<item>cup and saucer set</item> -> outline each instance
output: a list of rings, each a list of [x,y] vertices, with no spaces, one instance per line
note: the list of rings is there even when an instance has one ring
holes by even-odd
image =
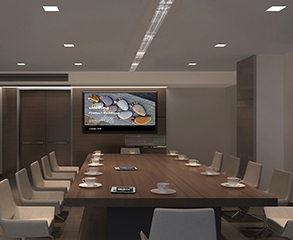
[[[85,173],[84,174],[84,175],[89,176],[98,176],[104,174],[101,172],[99,172],[97,167],[90,167],[92,168],[87,168]]]
[[[241,183],[240,184],[241,179],[236,177],[227,177],[227,182],[223,183],[221,183],[221,187],[222,186],[230,188],[244,188],[245,186],[245,184]]]
[[[166,155],[173,157],[178,157],[178,152],[175,150],[170,150],[169,154]]]
[[[201,165],[201,163],[200,165],[199,160],[193,159],[189,159],[189,163],[186,163],[185,166],[196,167],[202,166]]]
[[[172,189],[169,188],[169,183],[164,182],[161,182],[157,183],[157,188],[149,190],[153,193],[158,194],[172,194],[176,193],[176,190]]]
[[[86,177],[82,179],[82,183],[79,184],[80,187],[85,188],[97,188],[102,186],[102,184],[101,183],[97,183],[96,180],[96,178],[94,177]]]
[[[216,172],[215,168],[211,167],[206,167],[206,171],[205,172],[201,172],[202,175],[215,176],[217,176],[221,174],[218,172]]]

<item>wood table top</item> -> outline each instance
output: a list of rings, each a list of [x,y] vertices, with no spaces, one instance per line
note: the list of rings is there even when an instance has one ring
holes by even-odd
[[[262,206],[277,205],[277,198],[271,196],[260,190],[254,188],[247,185],[243,188],[228,188],[221,186],[221,183],[227,182],[227,177],[223,174],[216,176],[205,176],[200,173],[205,171],[205,166],[195,167],[189,167],[185,165],[189,161],[180,161],[171,156],[164,154],[140,154],[136,155],[118,154],[105,154],[100,162],[104,165],[98,169],[104,174],[96,177],[98,183],[102,183],[102,187],[89,189],[79,187],[85,172],[90,161],[91,154],[89,154],[80,170],[65,199],[66,206],[89,206],[112,207],[213,207],[236,206]],[[176,190],[175,194],[168,195],[154,194],[149,190],[157,188],[157,182],[168,182],[170,189]],[[136,194],[112,194],[110,191],[112,186],[131,186],[136,188]],[[114,166],[136,166],[139,171],[115,171]]]

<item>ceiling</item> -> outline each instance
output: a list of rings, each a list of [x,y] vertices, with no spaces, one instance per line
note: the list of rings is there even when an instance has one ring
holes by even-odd
[[[158,0],[35,0],[12,0],[8,1],[0,1],[0,72],[10,71],[128,71],[158,4]],[[293,51],[293,2],[288,0],[247,0],[243,1],[229,0],[176,0],[147,51],[136,71],[236,71],[236,62],[254,54],[285,54]],[[264,12],[270,5],[287,5],[285,9],[280,12]],[[42,5],[58,5],[60,12],[44,12]],[[214,48],[215,43],[227,43],[226,48]],[[75,48],[64,48],[63,43],[75,43]],[[82,62],[83,66],[74,66],[73,62]],[[188,62],[197,62],[197,66],[188,66]],[[17,62],[25,62],[26,66],[17,66]]]

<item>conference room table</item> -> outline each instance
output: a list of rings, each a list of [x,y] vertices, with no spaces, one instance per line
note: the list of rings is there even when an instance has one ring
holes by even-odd
[[[96,176],[96,182],[102,184],[102,187],[92,188],[84,188],[79,186],[85,176],[92,154],[88,154],[82,166],[65,199],[65,206],[76,206],[85,207],[84,214],[82,221],[82,239],[105,239],[109,240],[116,239],[124,240],[129,239],[133,240],[138,239],[140,230],[143,230],[148,236],[151,223],[153,210],[157,207],[174,208],[198,208],[211,207],[215,209],[218,239],[221,239],[221,207],[250,206],[272,206],[277,205],[277,198],[271,196],[260,190],[254,188],[247,185],[242,188],[233,188],[221,186],[221,183],[227,182],[227,176],[221,173],[220,175],[204,175],[201,173],[206,171],[204,165],[196,167],[187,166],[188,161],[176,160],[176,157],[165,154],[104,154],[100,162],[104,165],[97,168],[104,174]],[[156,189],[158,182],[169,182],[169,188],[176,191],[174,194],[157,194],[150,191]],[[110,189],[114,186],[129,186],[137,188],[135,194],[112,194]],[[117,171],[113,168],[118,166],[123,167],[128,167],[133,166],[137,167],[137,171]]]

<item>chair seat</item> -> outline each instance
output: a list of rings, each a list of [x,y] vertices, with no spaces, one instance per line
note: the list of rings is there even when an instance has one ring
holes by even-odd
[[[48,188],[54,188],[63,187],[67,188],[67,191],[69,191],[70,185],[70,181],[61,181],[47,180],[49,181],[44,181],[44,185],[41,187]]]
[[[68,171],[72,171],[78,173],[79,171],[79,167],[73,166],[59,166],[57,170],[58,171],[66,171],[64,172]]]
[[[289,218],[276,218],[270,219],[272,218],[267,218],[268,226],[269,224],[270,228],[281,234],[284,229],[286,225],[288,220],[292,220],[292,217],[291,219]]]

